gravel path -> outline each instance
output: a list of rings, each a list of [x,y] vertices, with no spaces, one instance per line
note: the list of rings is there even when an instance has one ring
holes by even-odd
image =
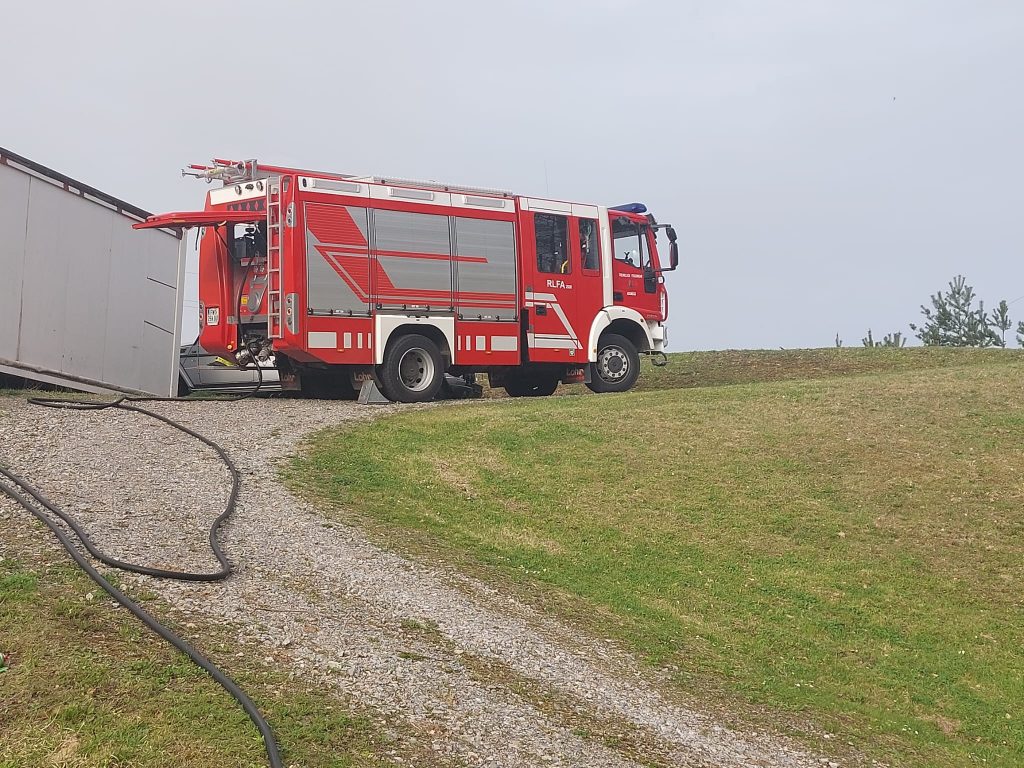
[[[374,546],[358,530],[328,521],[286,491],[276,479],[276,465],[313,429],[392,412],[396,407],[366,408],[351,403],[265,399],[231,403],[162,403],[152,408],[217,440],[233,456],[244,476],[239,512],[222,533],[223,546],[238,574],[220,584],[194,585],[130,576],[126,580],[156,592],[178,609],[230,624],[242,640],[260,642],[269,663],[290,665],[298,674],[329,680],[343,696],[376,708],[402,724],[406,737],[436,754],[441,764],[502,767],[537,766],[837,766],[836,762],[802,752],[769,733],[735,733],[663,694],[651,672],[615,648],[547,618],[494,589],[447,569],[412,561]],[[20,399],[0,397],[0,459],[81,520],[102,549],[135,562],[189,569],[215,568],[204,534],[226,499],[229,479],[214,453],[204,446],[146,417],[121,411],[71,412],[30,407]],[[27,513],[0,495],[0,528],[26,523]]]

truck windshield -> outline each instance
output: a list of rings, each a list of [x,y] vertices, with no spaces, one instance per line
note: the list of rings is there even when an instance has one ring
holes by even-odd
[[[624,217],[614,219],[612,228],[613,232],[614,258],[635,267],[650,267],[650,256],[646,245],[645,226]]]

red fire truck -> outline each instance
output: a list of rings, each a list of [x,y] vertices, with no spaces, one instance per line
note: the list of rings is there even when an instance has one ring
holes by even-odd
[[[670,225],[658,224],[640,203],[612,208],[516,195],[506,191],[395,179],[327,173],[216,159],[211,166],[191,166],[182,173],[224,183],[207,194],[205,211],[156,215],[137,227],[199,227],[200,344],[209,352],[236,359],[243,366],[274,356],[284,385],[322,395],[353,396],[359,383],[372,377],[391,401],[412,402],[434,399],[448,374],[472,379],[479,372],[514,396],[549,395],[563,382],[585,382],[595,393],[630,390],[639,375],[640,354],[663,355],[668,302],[662,273],[678,266],[677,234]],[[667,266],[659,258],[657,236],[663,230],[670,245]]]

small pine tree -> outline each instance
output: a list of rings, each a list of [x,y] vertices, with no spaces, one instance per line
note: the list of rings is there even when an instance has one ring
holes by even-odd
[[[993,311],[989,322],[990,326],[999,331],[1001,342],[998,346],[1005,347],[1005,337],[1006,333],[1013,325],[1008,313],[1008,304],[1005,299],[1000,301],[997,309]]]
[[[882,347],[902,348],[906,343],[906,338],[898,331],[886,335],[881,343]]]
[[[925,321],[921,326],[911,324],[911,328],[925,345],[960,347],[988,347],[1001,345],[1001,338],[990,325],[983,302],[978,301],[978,307],[974,308],[975,295],[972,287],[967,285],[965,277],[959,274],[949,285],[949,292],[939,292],[931,297],[932,308],[921,306]]]
[[[869,348],[900,348],[904,346],[906,342],[906,338],[898,331],[885,335],[881,341],[874,341],[871,329],[869,329],[866,337],[862,339],[863,346]]]
[[[839,333],[837,333],[835,339],[835,347],[840,349],[843,345],[843,343],[839,335]],[[1020,332],[1024,333],[1024,330]]]
[[[1024,321],[1018,323],[1017,330],[1017,341],[1020,346],[1024,347]]]

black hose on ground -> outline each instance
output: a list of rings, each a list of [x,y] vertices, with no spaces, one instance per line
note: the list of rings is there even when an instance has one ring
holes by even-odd
[[[140,574],[177,580],[210,582],[226,579],[233,571],[217,540],[219,529],[235,510],[240,484],[240,471],[221,446],[210,439],[167,417],[133,404],[142,401],[173,401],[179,398],[140,398],[122,398],[108,402],[33,398],[28,401],[39,406],[84,410],[99,410],[115,408],[136,412],[158,420],[204,443],[216,452],[230,472],[232,480],[231,492],[224,509],[211,524],[209,534],[210,546],[221,568],[217,572],[199,573],[153,568],[125,562],[102,553],[74,518],[44,497],[39,490],[5,467],[0,466],[0,480],[6,478],[7,483],[0,482],[0,490],[44,523],[51,530],[79,567],[115,600],[166,641],[185,654],[228,692],[242,707],[261,734],[270,768],[283,768],[278,746],[270,725],[247,694],[224,672],[180,637],[106,580],[78,549],[72,540],[44,510],[63,521],[74,533],[91,556],[108,566]],[[243,399],[256,393],[251,392],[235,399]],[[188,398],[193,400],[218,398]]]

